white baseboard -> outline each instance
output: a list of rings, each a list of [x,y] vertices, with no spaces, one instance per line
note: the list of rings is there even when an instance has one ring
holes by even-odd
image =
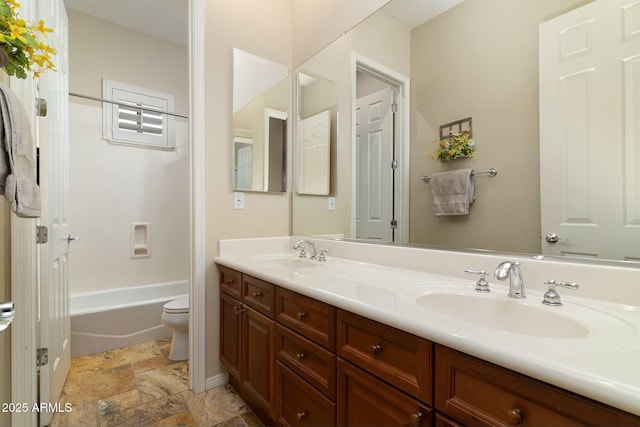
[[[227,372],[225,372],[213,376],[206,379],[205,390],[209,390],[216,387],[222,386],[228,383],[229,377]]]

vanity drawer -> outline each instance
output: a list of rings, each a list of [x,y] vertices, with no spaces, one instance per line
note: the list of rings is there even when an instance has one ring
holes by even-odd
[[[226,293],[240,300],[242,296],[242,276],[240,272],[218,265],[219,273],[219,279],[220,287],[221,291]]]
[[[336,362],[335,355],[327,350],[283,326],[278,324],[276,334],[276,351],[277,359],[287,366],[330,398],[335,401],[335,384]]]
[[[640,426],[640,418],[560,389],[533,379],[436,344],[435,359],[436,368],[435,381],[435,408],[465,425],[488,426],[502,425],[547,426],[573,425],[586,426]]]
[[[338,310],[337,354],[347,360],[428,404],[432,403],[432,390],[431,381],[433,344],[429,341],[397,329],[342,310]]]
[[[251,276],[245,275],[243,277],[244,291],[243,302],[248,306],[263,314],[271,319],[274,319],[275,286],[269,283]]]
[[[276,305],[277,321],[311,340],[332,351],[335,349],[335,308],[327,304],[279,287],[276,292]]]
[[[335,426],[336,404],[332,402],[326,397],[313,387],[304,381],[292,371],[276,360],[276,404],[274,412],[275,418],[282,426]]]

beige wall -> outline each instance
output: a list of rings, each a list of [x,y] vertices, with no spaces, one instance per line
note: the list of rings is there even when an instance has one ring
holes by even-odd
[[[205,182],[206,204],[206,303],[207,309],[206,376],[210,377],[225,370],[219,363],[219,302],[218,279],[214,258],[218,253],[218,239],[286,235],[290,233],[291,211],[290,193],[279,194],[250,192],[245,193],[245,210],[233,210],[232,173],[231,166],[233,129],[232,106],[232,49],[235,47],[278,63],[291,67],[291,0],[275,0],[267,2],[258,0],[219,0],[205,4],[205,37],[206,113]]]
[[[293,38],[293,66],[296,67],[300,65],[323,48],[352,28],[369,15],[370,15],[390,0],[296,0],[292,2],[293,18],[292,22]]]
[[[233,134],[232,113],[232,48],[235,47],[290,67],[301,62],[315,54],[319,48],[326,45],[388,0],[335,0],[319,2],[312,0],[275,0],[267,2],[259,0],[219,0],[205,4],[206,98],[206,172],[205,181],[206,203],[206,234],[207,338],[206,349],[207,358],[206,375],[210,377],[225,370],[219,362],[219,306],[218,273],[213,260],[218,253],[218,240],[231,238],[291,235],[291,156],[288,156],[288,194],[245,193],[245,210],[234,210],[231,186],[231,143]],[[291,154],[291,141],[287,151]],[[289,120],[289,135],[291,135],[291,125]]]
[[[539,163],[538,140],[538,27],[540,23],[588,1],[581,0],[467,0],[461,4],[412,31],[411,95],[412,99],[410,242],[458,247],[491,248],[513,252],[540,253]],[[482,171],[492,167],[498,168],[498,177],[479,176],[476,180],[477,199],[468,216],[436,218],[432,212],[430,187],[420,182],[420,176],[443,170],[466,168]],[[473,118],[473,132],[478,157],[443,163],[431,159],[425,152],[434,148],[433,140],[437,138],[439,125],[470,116]]]
[[[301,69],[335,82],[338,89],[338,102],[339,120],[337,149],[332,154],[332,163],[331,190],[336,199],[336,211],[329,211],[326,197],[300,195],[294,194],[293,234],[341,234],[350,237],[351,219],[351,171],[352,167],[351,152],[351,97],[352,89],[351,52],[357,53],[405,76],[410,76],[410,31],[396,21],[383,14],[374,14],[347,34],[334,42],[327,48],[304,63]]]

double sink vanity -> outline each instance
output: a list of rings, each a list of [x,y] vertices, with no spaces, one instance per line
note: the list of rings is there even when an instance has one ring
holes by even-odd
[[[265,424],[292,425],[608,425],[640,425],[640,294],[637,269],[562,263],[527,257],[503,257],[493,254],[433,250],[332,240],[316,240],[314,246],[303,244],[307,257],[300,258],[299,238],[289,237],[220,241],[220,255],[216,260],[220,274],[220,358],[230,372],[230,381]],[[492,273],[507,260],[511,277],[499,281]],[[486,282],[464,270],[486,271]],[[322,248],[325,260],[312,259],[308,256]],[[543,304],[553,287],[554,305]],[[518,286],[523,295],[508,296]]]

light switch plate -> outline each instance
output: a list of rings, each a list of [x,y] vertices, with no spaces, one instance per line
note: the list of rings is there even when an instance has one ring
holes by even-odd
[[[336,200],[334,196],[330,196],[329,198],[328,196],[328,210],[333,211],[337,210],[336,209]]]
[[[234,192],[233,194],[234,200],[233,205],[234,209],[244,209],[244,193],[242,192]]]

